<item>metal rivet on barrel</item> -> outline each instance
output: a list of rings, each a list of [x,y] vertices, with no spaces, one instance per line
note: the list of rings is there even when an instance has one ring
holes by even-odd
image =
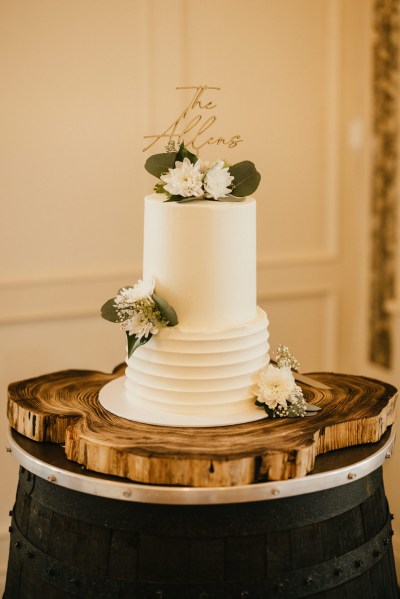
[[[21,542],[17,541],[14,543],[14,545],[17,549],[21,548]]]
[[[156,599],[164,599],[164,592],[161,590],[157,590],[155,593],[155,595]]]
[[[334,570],[334,574],[337,576],[341,575],[343,572],[344,571],[340,568],[335,568]]]
[[[54,474],[49,474],[47,478],[49,482],[56,482],[57,478],[56,477]]]
[[[122,495],[127,498],[131,496],[132,494],[132,492],[128,490],[127,490],[123,492]],[[160,592],[162,592],[161,590]],[[162,596],[163,598],[163,595]]]
[[[390,541],[390,540],[389,538],[385,538],[383,541],[384,546],[385,545],[389,545]]]
[[[395,519],[395,517],[393,513],[390,514],[390,519],[393,520]]]
[[[245,591],[242,591],[240,596],[241,598],[242,599],[249,599],[250,597],[250,595],[248,591],[247,590],[243,590]]]
[[[277,488],[275,487],[271,489],[271,494],[276,496],[280,494],[280,490]]]
[[[356,560],[354,564],[356,568],[358,568],[362,567],[363,563],[363,560],[359,559],[361,560]]]
[[[75,586],[79,586],[80,584],[80,580],[78,579],[72,579],[69,581],[75,585]]]
[[[353,472],[349,472],[347,478],[350,480],[354,480],[357,476],[357,474]]]
[[[304,584],[307,585],[308,585],[312,584],[313,580],[314,579],[310,576],[307,576],[304,580]]]
[[[275,584],[274,590],[275,590],[279,593],[283,592],[284,588],[284,584],[282,582]]]

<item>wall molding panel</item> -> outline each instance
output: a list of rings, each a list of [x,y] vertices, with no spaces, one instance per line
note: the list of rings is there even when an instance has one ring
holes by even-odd
[[[122,286],[128,284],[133,283],[140,278],[141,268],[134,271],[123,270],[99,274],[77,275],[70,275],[62,277],[12,281],[0,283],[0,325],[8,325],[47,320],[60,320],[98,315],[102,304]]]

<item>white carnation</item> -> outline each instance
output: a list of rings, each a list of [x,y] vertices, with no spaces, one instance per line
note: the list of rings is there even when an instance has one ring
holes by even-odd
[[[139,280],[133,287],[130,287],[121,289],[115,299],[115,303],[116,307],[120,308],[124,308],[132,306],[136,302],[142,299],[146,298],[151,297],[154,291],[155,285],[154,280],[146,281]]]
[[[164,189],[172,195],[179,195],[183,197],[195,197],[203,195],[203,190],[202,186],[203,178],[200,167],[202,167],[199,160],[193,165],[186,156],[183,161],[184,162],[176,161],[174,170],[170,168],[168,173],[161,176],[160,178],[165,184]]]
[[[296,383],[290,367],[277,368],[270,364],[258,372],[258,383],[255,390],[259,402],[267,405],[267,407],[273,410],[278,406],[287,407],[287,401],[291,401],[295,399],[296,395],[301,394],[301,390]]]
[[[228,187],[235,178],[229,174],[229,168],[224,166],[224,162],[220,159],[207,172],[204,177],[204,188],[206,192],[206,197],[211,197],[215,200],[226,197],[233,190]]]
[[[126,320],[120,327],[130,335],[133,335],[139,339],[146,338],[151,334],[153,335],[158,333],[158,329],[159,323],[154,319],[149,318],[144,314],[140,312],[135,312],[129,320]]]

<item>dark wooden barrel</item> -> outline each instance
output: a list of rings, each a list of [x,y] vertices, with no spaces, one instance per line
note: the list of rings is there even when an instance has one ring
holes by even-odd
[[[391,539],[392,527],[383,485],[381,467],[364,478],[332,489],[286,498],[251,503],[197,506],[156,505],[113,500],[77,492],[52,484],[21,468],[16,501],[12,516],[10,553],[5,595],[5,599],[62,599],[70,597],[119,599],[248,599],[312,597],[316,599],[398,599]]]

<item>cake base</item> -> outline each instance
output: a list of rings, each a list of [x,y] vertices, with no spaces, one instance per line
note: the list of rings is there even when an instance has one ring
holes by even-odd
[[[99,392],[99,402],[105,409],[113,414],[131,421],[162,426],[187,427],[216,427],[240,424],[252,422],[264,419],[266,415],[264,410],[256,407],[253,400],[249,398],[248,407],[245,406],[240,410],[230,413],[208,415],[207,413],[200,415],[180,414],[158,410],[154,410],[140,404],[134,405],[132,401],[127,398],[125,386],[125,376],[124,376],[108,382]]]

